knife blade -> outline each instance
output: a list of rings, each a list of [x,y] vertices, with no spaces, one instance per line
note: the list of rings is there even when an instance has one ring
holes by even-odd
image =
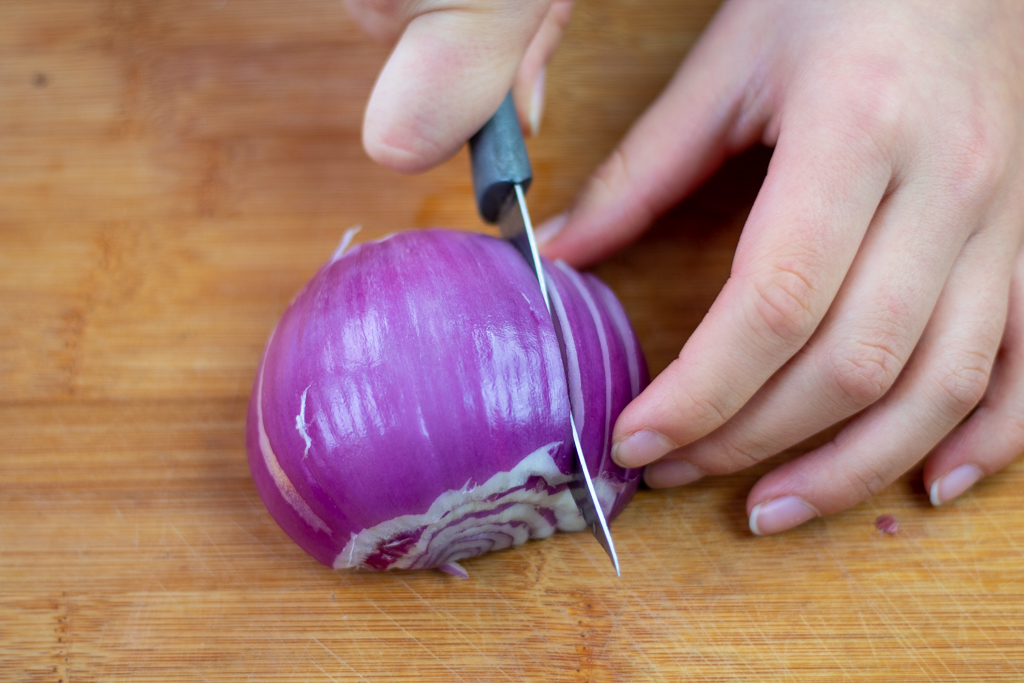
[[[498,224],[501,235],[512,243],[526,260],[535,276],[556,333],[567,387],[569,381],[566,363],[566,349],[560,323],[551,306],[546,280],[524,194],[532,181],[532,171],[510,92],[494,115],[470,141],[470,152],[474,188],[478,209],[485,221]],[[587,526],[611,559],[617,575],[621,575],[616,551],[606,518],[599,504],[583,451],[573,415],[575,407],[569,394],[570,413],[569,419],[574,451],[572,474],[568,487],[575,503]]]

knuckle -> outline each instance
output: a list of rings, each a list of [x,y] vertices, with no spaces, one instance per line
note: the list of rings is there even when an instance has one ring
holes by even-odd
[[[569,22],[573,5],[573,0],[554,0],[549,11],[549,15],[558,27],[560,29],[564,30],[567,26]]]
[[[764,435],[750,429],[741,422],[730,424],[699,441],[698,458],[695,462],[705,474],[717,476],[726,475],[742,470],[759,463],[774,453],[771,446],[765,444]]]
[[[721,397],[716,393],[708,393],[705,399],[699,399],[687,393],[688,406],[685,413],[689,415],[696,425],[716,425],[723,424],[734,411],[727,405],[721,403]]]
[[[822,289],[813,268],[804,261],[796,261],[791,263],[776,264],[770,273],[753,281],[755,300],[753,308],[756,319],[755,327],[772,338],[781,340],[788,344],[802,343],[813,333],[819,320],[817,305]]]
[[[830,385],[836,388],[844,403],[848,403],[857,409],[867,407],[882,398],[895,382],[906,361],[907,353],[902,333],[895,324],[878,327],[869,337],[845,339],[836,346],[829,356],[827,375]]]
[[[878,57],[849,62],[841,66],[843,79],[832,78],[829,87],[835,96],[836,124],[849,135],[851,141],[860,147],[867,141],[890,141],[897,138],[901,127],[906,118],[906,94],[900,71],[891,58]]]
[[[934,133],[939,139],[933,164],[932,174],[940,184],[941,189],[953,199],[969,205],[984,203],[999,186],[1015,159],[1012,153],[1016,147],[1013,140],[1006,135],[1009,128],[1004,122],[1011,117],[998,106],[983,101],[959,106],[957,115],[948,117]]]
[[[598,185],[602,191],[609,192],[623,180],[629,177],[625,154],[618,146],[612,152],[605,161],[601,163],[592,176],[592,182]]]
[[[945,155],[944,164],[947,170],[945,174],[950,192],[956,196],[967,198],[986,197],[995,188],[1006,171],[1009,161],[1007,150],[1009,146],[994,144],[992,134],[982,122],[961,124],[959,131],[951,136],[950,144]]]
[[[991,353],[964,349],[950,355],[943,367],[938,383],[940,389],[939,400],[940,409],[951,418],[958,419],[974,408],[982,399],[987,388],[994,359]]]
[[[658,212],[654,196],[665,191],[656,181],[642,183],[631,164],[631,153],[627,148],[629,144],[628,138],[618,146],[612,152],[596,170],[589,180],[582,196],[601,198],[596,201],[618,200],[627,199],[631,218],[639,225],[648,225],[654,220]],[[628,194],[624,194],[623,188],[628,188]]]
[[[852,489],[857,492],[861,500],[867,499],[882,491],[890,482],[890,477],[871,462],[862,462],[854,469],[848,472],[847,477]]]
[[[718,470],[712,474],[720,475],[732,473],[760,463],[765,456],[756,443],[742,438],[732,438],[724,440],[721,444],[722,454],[713,466]]]
[[[901,96],[900,85],[892,75],[882,70],[868,70],[859,87],[852,90],[846,100],[845,105],[850,115],[850,122],[860,131],[866,134],[887,136],[897,131],[903,116],[903,103],[905,98]]]
[[[728,383],[711,376],[680,389],[672,398],[674,413],[683,418],[693,429],[706,433],[726,422],[742,405],[743,399]],[[679,358],[674,363],[680,363]],[[681,350],[680,358],[684,355]]]

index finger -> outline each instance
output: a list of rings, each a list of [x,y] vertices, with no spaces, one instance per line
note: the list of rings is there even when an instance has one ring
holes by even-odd
[[[735,255],[731,277],[679,355],[621,414],[615,426],[613,456],[622,466],[640,467],[711,432],[735,414],[787,360],[801,349],[824,317],[852,262],[891,177],[889,159],[861,136],[851,133],[849,119],[825,115],[819,111],[784,121],[768,173],[748,218]]]

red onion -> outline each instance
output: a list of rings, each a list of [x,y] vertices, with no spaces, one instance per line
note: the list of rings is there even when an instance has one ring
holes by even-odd
[[[888,534],[894,534],[898,533],[898,522],[894,516],[887,514],[876,517],[875,525],[878,530]]]
[[[436,567],[465,576],[457,561],[555,533],[586,528],[566,488],[572,454],[566,379],[554,330],[530,268],[509,243],[479,234],[430,229],[402,233],[337,254],[293,300],[268,342],[251,395],[247,428],[249,462],[258,491],[278,524],[313,557],[334,568],[405,569]],[[619,412],[649,381],[644,357],[624,312],[610,290],[592,275],[577,273],[563,263],[544,262],[553,306],[566,333],[569,383],[582,442],[603,510],[611,519],[635,493],[641,471],[621,469],[610,460],[610,431]]]

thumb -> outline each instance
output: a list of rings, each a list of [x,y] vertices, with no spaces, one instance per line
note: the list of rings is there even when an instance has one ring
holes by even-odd
[[[727,157],[753,144],[763,133],[768,122],[770,97],[748,97],[759,89],[755,81],[759,52],[754,12],[736,12],[736,3],[726,3],[661,95],[637,121],[617,147],[590,178],[568,211],[552,218],[537,228],[537,237],[545,256],[580,266],[592,264],[634,240],[651,222],[696,188],[720,166]]]
[[[376,83],[365,113],[363,128],[363,144],[370,157],[385,166],[401,172],[413,173],[426,170],[450,158],[494,113],[511,87],[523,57],[547,15],[551,0],[521,0],[517,2],[492,3],[484,7],[451,3],[414,3],[414,7],[425,10],[411,18]]]

